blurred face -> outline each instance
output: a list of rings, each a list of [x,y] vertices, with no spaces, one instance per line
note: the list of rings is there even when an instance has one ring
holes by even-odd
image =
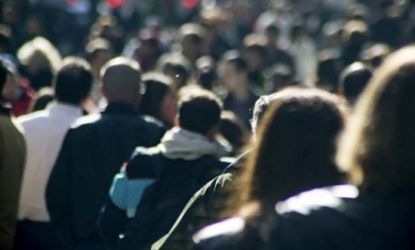
[[[111,59],[112,55],[111,56],[111,51],[102,49],[104,50],[99,50],[96,55],[94,59],[91,63],[93,66],[94,67],[99,71],[105,63],[106,63]]]
[[[6,78],[6,82],[4,86],[1,94],[4,100],[9,101],[7,102],[12,102],[18,99],[19,98],[20,90],[20,83],[19,85],[20,80],[18,76],[8,73]]]
[[[175,122],[175,118],[177,109],[177,104],[175,96],[173,92],[169,91],[164,97],[161,104],[160,109],[160,114],[163,121],[167,123],[168,126],[173,126]]]
[[[238,88],[242,87],[242,84],[241,77],[244,73],[238,73],[233,65],[229,63],[225,63],[219,67],[219,76],[220,80],[226,89],[230,92],[235,92]]]
[[[244,57],[250,72],[255,71],[259,71],[263,69],[264,61],[264,59],[261,54],[253,50],[246,50],[244,54]]]
[[[203,45],[202,43],[196,41],[191,37],[185,37],[182,42],[183,53],[189,60],[193,61],[200,57],[202,55]]]

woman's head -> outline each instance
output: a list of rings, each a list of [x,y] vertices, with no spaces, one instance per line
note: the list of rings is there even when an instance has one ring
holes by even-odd
[[[148,73],[143,76],[143,82],[146,89],[145,93],[142,97],[140,108],[140,113],[145,114],[151,116],[160,120],[168,127],[172,127],[174,124],[176,113],[177,106],[175,94],[172,90],[171,85],[172,84],[170,78],[162,74],[156,73]]]
[[[336,146],[336,138],[343,126],[344,120],[344,114],[341,108],[341,102],[337,97],[325,91],[314,89],[286,89],[278,93],[262,121],[258,133],[256,143],[247,163],[245,171],[241,177],[241,181],[245,187],[241,199],[242,204],[252,202],[257,202],[265,206],[274,205],[276,201],[287,198],[300,192],[310,189],[338,183],[340,178],[333,160]]]
[[[340,142],[337,160],[340,167],[349,172],[352,182],[365,188],[390,191],[400,189],[415,191],[415,156],[414,152],[415,144],[415,51],[415,46],[410,46],[393,53],[375,72],[367,87],[356,105],[356,110]]]

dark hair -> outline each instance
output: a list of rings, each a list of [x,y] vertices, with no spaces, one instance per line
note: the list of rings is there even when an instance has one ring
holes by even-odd
[[[81,101],[85,99],[88,95],[91,89],[92,85],[93,77],[90,68],[89,64],[84,60],[79,58],[68,60],[66,64],[59,70],[54,80],[55,97],[58,101],[75,105],[79,105]]]
[[[219,124],[222,107],[222,103],[212,92],[205,90],[193,90],[192,92],[184,96],[182,100],[180,100],[179,105],[179,111],[180,127],[187,130],[201,134],[205,135],[213,128]]]
[[[368,83],[372,76],[372,71],[369,67],[362,63],[356,62],[347,67],[343,72],[341,76],[339,87],[339,92],[341,92],[349,102],[354,103],[357,98],[361,94]]]
[[[239,206],[255,202],[262,207],[272,206],[279,201],[306,190],[323,186],[337,184],[340,180],[340,176],[335,166],[333,157],[336,149],[336,138],[343,126],[344,118],[339,105],[340,101],[337,97],[323,90],[311,89],[288,89],[280,92],[263,118],[263,122],[259,130],[256,143],[248,158],[246,166],[240,180],[240,197]]]
[[[331,92],[335,92],[338,88],[339,76],[341,72],[342,67],[340,58],[331,51],[326,50],[319,53],[319,60],[317,69],[318,83],[322,88],[327,90]]]
[[[246,72],[247,70],[247,64],[246,62],[238,51],[232,50],[226,52],[221,59],[221,63],[224,64],[232,64],[237,72]]]
[[[38,91],[37,95],[30,103],[28,111],[29,113],[42,110],[46,108],[49,103],[53,101],[54,97],[54,94],[52,88],[48,87],[44,87]]]
[[[163,73],[172,77],[176,83],[175,89],[179,89],[187,84],[188,81],[191,75],[191,64],[188,60],[188,59],[181,55],[175,54],[166,54],[161,58],[159,64],[160,62],[161,69]]]
[[[151,116],[160,120],[163,120],[161,113],[161,104],[164,98],[169,91],[172,91],[171,86],[171,80],[166,76],[162,74],[156,73],[148,73],[143,76],[143,83],[146,89],[144,94],[142,97],[139,108],[139,113]]]
[[[259,125],[260,121],[262,120],[263,116],[274,101],[279,99],[285,92],[280,91],[267,95],[263,95],[258,98],[254,105],[252,118],[250,121],[251,127],[254,134],[257,132]],[[296,88],[288,88],[285,90],[294,89],[298,89]]]
[[[222,112],[219,130],[222,136],[231,144],[233,149],[232,151],[233,155],[237,155],[237,154],[241,153],[241,150],[245,143],[248,136],[248,132],[246,128],[240,118],[236,116],[236,114],[230,111]]]

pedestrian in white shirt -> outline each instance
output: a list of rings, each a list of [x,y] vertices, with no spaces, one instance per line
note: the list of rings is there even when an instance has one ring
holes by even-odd
[[[45,201],[45,191],[49,176],[51,172],[59,152],[65,136],[72,123],[77,119],[82,116],[81,104],[90,94],[93,78],[89,64],[84,60],[80,58],[71,58],[66,61],[63,66],[58,72],[54,80],[54,91],[55,95],[54,100],[49,104],[45,110],[37,112],[20,117],[17,121],[23,130],[27,145],[27,157],[23,179],[18,215],[19,220],[17,228],[16,239],[16,250],[25,249],[40,249],[45,250],[62,249],[61,245],[52,228]]]

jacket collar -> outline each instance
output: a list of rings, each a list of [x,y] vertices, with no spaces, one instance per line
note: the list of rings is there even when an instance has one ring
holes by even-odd
[[[127,103],[115,102],[111,103],[110,102],[102,113],[105,114],[139,114],[134,108],[133,106]]]
[[[57,114],[61,114],[67,116],[82,116],[82,111],[79,106],[73,105],[68,104],[55,101],[53,101],[48,105],[46,109],[49,110],[50,113]]]

